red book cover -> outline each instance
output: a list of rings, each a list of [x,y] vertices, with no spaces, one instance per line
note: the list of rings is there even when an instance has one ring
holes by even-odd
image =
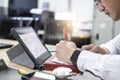
[[[76,73],[80,72],[77,68],[77,67],[71,64],[66,64],[58,63],[51,61],[56,57],[54,56],[50,57],[44,64],[44,70],[53,70],[58,67],[64,67],[71,68],[73,72],[77,72]]]

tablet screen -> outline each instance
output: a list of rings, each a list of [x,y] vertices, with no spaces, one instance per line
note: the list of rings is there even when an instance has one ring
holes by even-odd
[[[35,33],[34,32],[30,32],[26,34],[20,34],[21,39],[22,39],[26,46],[28,46],[28,48],[31,52],[34,57],[37,58],[43,54],[47,52],[47,51],[44,47],[43,45],[37,37]]]
[[[18,36],[17,37],[19,42],[21,43],[21,41],[24,47],[25,45],[25,49],[26,47],[28,51],[29,49],[28,53],[29,53],[29,51],[32,56],[32,58],[35,58],[38,63],[41,64],[42,63],[51,56],[51,55],[47,49],[43,44],[40,39],[39,39],[37,35],[32,27],[28,27],[26,28],[15,28],[16,33]]]

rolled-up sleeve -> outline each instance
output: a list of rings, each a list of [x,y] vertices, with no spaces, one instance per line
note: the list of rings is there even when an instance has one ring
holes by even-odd
[[[103,78],[105,79],[103,80],[119,80],[120,78],[119,74],[120,76],[120,55],[104,55],[98,54],[84,50],[80,53],[80,54],[77,59],[77,67],[79,70],[84,72],[86,69],[91,71],[95,74],[101,76]]]
[[[101,47],[105,48],[109,50],[109,54],[113,55],[116,54],[120,54],[120,34],[113,39],[108,42],[105,43],[100,45],[100,47]]]

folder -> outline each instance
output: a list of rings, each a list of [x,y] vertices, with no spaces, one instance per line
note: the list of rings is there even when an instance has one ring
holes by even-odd
[[[77,67],[71,64],[66,64],[58,63],[51,61],[56,57],[54,55],[52,56],[47,60],[44,62],[44,70],[53,70],[58,67],[64,67],[71,68],[73,72],[78,73],[83,73],[77,69]]]

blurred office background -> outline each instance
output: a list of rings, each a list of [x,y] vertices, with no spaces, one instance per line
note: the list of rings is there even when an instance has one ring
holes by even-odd
[[[44,43],[53,44],[55,44],[60,41],[58,40],[65,39],[65,35],[67,32],[67,40],[75,42],[78,47],[80,47],[83,45],[87,44],[94,43],[98,45],[102,43],[106,42],[113,38],[119,33],[120,29],[119,25],[120,23],[119,21],[117,22],[112,21],[110,18],[97,10],[97,8],[94,4],[93,0],[0,0],[0,38],[3,38],[14,39],[10,34],[10,29],[13,27],[23,27],[32,26],[38,34],[41,39],[42,39]]]

